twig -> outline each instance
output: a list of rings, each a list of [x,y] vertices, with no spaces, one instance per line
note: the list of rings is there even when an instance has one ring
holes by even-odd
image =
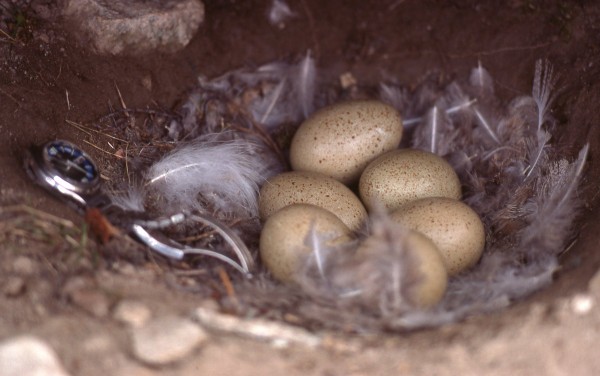
[[[216,231],[212,230],[198,234],[186,237],[181,239],[177,239],[177,242],[183,243],[184,242],[191,242],[201,240],[212,236],[216,234]]]
[[[71,107],[69,99],[69,94],[68,90],[65,89],[66,99],[68,111],[72,110],[71,109]]]
[[[11,36],[6,32],[4,30],[0,29],[0,33],[2,34],[11,41],[16,43],[17,41],[16,39]]]
[[[545,42],[532,45],[520,46],[515,46],[501,47],[496,49],[484,51],[480,51],[470,52],[455,54],[447,54],[448,57],[453,58],[461,58],[473,56],[488,56],[493,55],[510,52],[514,52],[526,50],[532,50],[541,48],[549,46],[552,42]]]
[[[147,109],[136,109],[127,108],[120,110],[113,110],[99,119],[100,121],[104,121],[117,115],[125,113],[128,118],[130,113],[135,113],[151,115],[156,116],[160,116],[172,119],[173,118],[178,118],[179,115],[169,113],[162,111]]]
[[[222,283],[225,288],[226,293],[233,303],[237,305],[239,303],[236,295],[234,287],[229,276],[226,271],[223,267],[218,267],[218,273]]]
[[[101,135],[127,144],[129,143],[128,141],[105,132],[100,131],[83,125],[75,122],[68,119],[66,119],[65,122],[70,125],[89,135],[89,137],[93,135],[89,132],[93,132]]]
[[[124,101],[120,91],[115,81],[114,84],[114,85],[118,94],[122,108],[124,109],[122,110],[127,110],[127,107]],[[129,114],[126,112],[125,111],[125,115],[129,118]]]
[[[194,269],[192,270],[173,270],[175,271],[171,272],[177,276],[193,276],[204,275],[208,274],[206,269]]]
[[[128,151],[129,143],[126,143],[125,150],[125,168],[128,181],[128,184],[131,185],[131,177],[129,172],[128,161]]]
[[[210,329],[239,335],[260,340],[265,340],[278,345],[286,345],[290,343],[294,343],[313,348],[322,344],[322,338],[303,329],[277,322],[260,319],[242,319],[235,316],[219,313],[199,306],[194,312],[192,318],[207,328]]]
[[[83,140],[83,142],[107,154],[117,158],[119,159],[123,159],[123,157],[115,153],[112,153],[101,148],[91,142],[87,141],[88,140]]]
[[[20,212],[32,215],[38,218],[42,219],[47,222],[51,222],[67,228],[74,229],[78,228],[70,221],[39,210],[23,204],[15,205],[0,207],[0,214],[9,213],[18,213]]]

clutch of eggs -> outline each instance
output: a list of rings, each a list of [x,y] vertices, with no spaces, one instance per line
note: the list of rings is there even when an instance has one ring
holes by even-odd
[[[376,206],[386,208],[393,220],[414,231],[424,234],[431,242],[415,241],[413,249],[422,249],[423,255],[431,253],[432,245],[447,269],[442,274],[437,267],[425,270],[426,275],[438,274],[437,291],[422,300],[421,306],[432,306],[443,296],[447,278],[465,271],[477,263],[483,251],[485,240],[484,228],[478,215],[461,201],[461,184],[453,168],[441,157],[425,151],[410,149],[398,149],[403,133],[401,116],[394,108],[377,101],[351,101],[333,105],[317,111],[298,128],[290,148],[290,163],[294,171],[281,174],[270,179],[261,187],[259,204],[261,220],[265,221],[260,243],[261,256],[265,265],[277,279],[288,282],[293,280],[293,270],[297,270],[300,255],[309,252],[306,239],[310,231],[322,231],[338,234],[337,241],[350,241],[356,231],[366,228],[367,210],[373,211]],[[347,185],[357,184],[360,199]],[[368,252],[360,251],[357,257],[364,257]]]

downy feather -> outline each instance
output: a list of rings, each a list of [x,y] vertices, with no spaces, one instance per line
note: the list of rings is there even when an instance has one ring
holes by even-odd
[[[256,217],[258,212],[257,199],[259,186],[272,172],[265,169],[270,164],[263,158],[260,146],[247,140],[239,139],[220,141],[216,135],[209,135],[179,147],[151,166],[146,175],[146,187],[158,194],[162,201],[162,207],[171,212],[195,210],[212,210],[228,215],[235,215],[239,217]]]
[[[109,192],[111,203],[122,209],[127,211],[140,212],[145,212],[145,197],[146,193],[144,187],[138,184],[132,184],[128,189],[122,192],[113,191]]]
[[[553,66],[546,60],[538,60],[536,64],[532,95],[538,109],[538,121],[537,128],[540,129],[547,119],[546,116],[549,109],[556,95],[552,93],[552,91],[557,81],[553,74]]]
[[[481,61],[479,61],[478,66],[472,69],[469,79],[469,82],[478,98],[485,99],[491,99],[494,95],[494,87],[493,80],[491,76],[487,70],[482,66]]]
[[[248,104],[248,110],[256,121],[262,124],[273,133],[274,128],[284,123],[296,123],[306,118],[314,111],[317,74],[315,60],[308,51],[306,56],[296,64],[275,63],[266,65],[257,70],[258,75],[271,84],[262,86],[266,89],[263,94]],[[260,81],[255,78],[249,79],[252,73],[245,73],[247,82],[254,81]]]
[[[316,79],[316,64],[314,59],[309,50],[303,60],[298,64],[297,71],[294,77],[293,84],[299,106],[302,110],[302,114],[306,119],[313,112],[314,108],[315,87]]]
[[[346,249],[339,249],[333,252],[327,251],[328,256],[322,264],[324,280],[316,284],[314,278],[300,278],[302,287],[313,297],[327,300],[342,307],[358,306],[375,313],[379,317],[394,316],[411,310],[415,305],[413,288],[420,282],[422,277],[418,269],[418,261],[413,250],[408,249],[407,237],[409,230],[391,220],[385,213],[377,211],[371,218],[372,233],[358,247],[359,251],[355,253]],[[308,257],[309,266],[314,264],[318,257]],[[322,254],[321,246],[315,246],[315,250]],[[323,234],[308,234],[312,236],[323,237]]]
[[[273,25],[277,26],[289,19],[295,16],[295,14],[284,0],[273,0],[270,7],[268,15],[269,22]]]
[[[538,171],[539,165],[546,165],[547,156],[547,152],[548,142],[552,136],[550,134],[542,129],[537,131],[537,137],[529,143],[529,147],[528,158],[529,165],[524,169],[523,173],[526,179],[535,176],[534,172]]]
[[[589,143],[582,148],[576,161],[570,164],[564,160],[552,164],[549,172],[537,182],[537,191],[525,206],[531,222],[522,232],[520,248],[527,251],[527,257],[532,258],[540,257],[540,255],[555,255],[563,249],[567,236],[572,228],[573,222],[579,206],[579,201],[576,196],[576,192],[586,160],[589,147]]]

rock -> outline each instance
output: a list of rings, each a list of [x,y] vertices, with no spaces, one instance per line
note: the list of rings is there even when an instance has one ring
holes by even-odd
[[[97,317],[106,317],[110,310],[110,302],[107,296],[92,282],[80,277],[76,277],[67,281],[63,291],[73,304],[93,315]]]
[[[88,353],[101,354],[105,354],[109,353],[117,347],[115,343],[112,338],[104,333],[96,333],[91,336],[83,341],[82,341],[80,349],[81,349]]]
[[[112,1],[98,0],[66,0],[63,10],[63,15],[70,20],[79,32],[82,44],[91,46],[98,54],[116,54],[133,55],[146,53],[154,51],[174,52],[186,46],[193,36],[204,19],[204,4],[198,0],[171,0],[159,1],[137,0],[116,0]]]
[[[593,309],[594,305],[594,298],[588,294],[579,293],[572,297],[570,301],[571,311],[577,315],[585,315],[589,313]]]
[[[5,376],[67,376],[68,374],[61,365],[55,353],[49,345],[37,338],[30,336],[23,336],[10,339],[0,343],[0,375]]]
[[[273,321],[264,319],[246,319],[231,315],[220,313],[204,307],[197,307],[192,314],[193,319],[208,329],[235,334],[250,338],[268,341],[276,347],[286,347],[292,343],[304,345],[308,347],[316,347],[322,344],[322,338],[303,329],[283,323]]]
[[[21,277],[15,276],[11,276],[6,279],[3,284],[3,291],[5,296],[13,298],[17,297],[22,294],[25,290],[26,284],[25,280]]]
[[[18,256],[13,262],[13,271],[17,274],[24,276],[30,276],[36,273],[38,269],[36,264],[31,258],[24,256]]]
[[[150,365],[158,366],[175,362],[184,358],[194,350],[198,346],[206,340],[207,336],[203,329],[189,320],[175,317],[164,317],[152,321],[140,328],[135,328],[132,333],[133,352],[138,359]]]
[[[143,303],[131,300],[123,300],[116,306],[113,312],[113,318],[118,321],[132,327],[139,328],[143,326],[147,323],[151,316],[151,312],[149,308],[143,304]]]

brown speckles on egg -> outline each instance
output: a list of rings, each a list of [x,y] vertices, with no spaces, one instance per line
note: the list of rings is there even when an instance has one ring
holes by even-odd
[[[351,230],[358,230],[367,217],[366,210],[356,195],[348,188],[338,181],[323,175],[311,172],[292,171],[278,175],[268,180],[263,186],[260,192],[259,205],[260,216],[263,221],[282,208],[293,204],[302,203],[316,205],[329,211],[338,216]]]
[[[432,239],[445,259],[449,276],[455,275],[475,265],[481,256],[485,243],[485,232],[484,227],[478,215],[467,205],[457,200],[438,197],[434,198],[426,198],[413,201],[394,211],[391,215],[392,219],[412,229],[420,232]]]
[[[442,158],[429,152],[413,149],[401,149],[388,152],[378,157],[367,166],[361,176],[359,184],[359,191],[362,200],[368,208],[376,201],[382,204],[389,210],[394,210],[410,201],[427,197],[446,197],[458,200],[461,196],[461,185],[457,175],[451,166]]]
[[[314,114],[301,125],[294,136],[290,149],[290,162],[293,170],[318,172],[347,184],[354,182],[359,178],[361,172],[373,158],[387,151],[395,149],[400,142],[403,130],[401,117],[394,108],[378,101],[354,101],[341,103],[322,109]]]

